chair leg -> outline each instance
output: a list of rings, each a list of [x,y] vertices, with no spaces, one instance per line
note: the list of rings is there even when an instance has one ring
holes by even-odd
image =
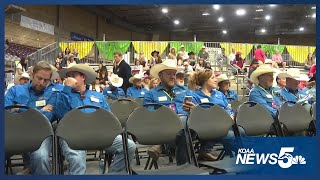
[[[148,166],[150,162],[151,157],[149,155],[146,163],[146,164],[144,168],[144,170],[147,170]]]
[[[136,148],[135,153],[136,165],[140,165],[140,159],[139,155],[138,148]]]
[[[103,171],[102,174],[105,174],[107,163],[108,161],[108,166],[110,167],[112,161],[112,157],[110,161],[110,159],[109,155],[110,156],[107,152],[105,152],[104,163]]]
[[[158,166],[157,161],[154,161],[154,165],[155,169],[159,169]]]

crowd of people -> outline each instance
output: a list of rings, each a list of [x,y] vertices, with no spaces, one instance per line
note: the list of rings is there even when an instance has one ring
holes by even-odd
[[[206,47],[203,47],[196,58],[194,52],[186,52],[183,45],[177,54],[175,48],[170,48],[169,59],[161,59],[159,51],[153,51],[148,61],[143,52],[139,53],[139,58],[135,59],[133,68],[123,60],[123,55],[119,52],[114,52],[114,61],[112,69],[101,64],[96,72],[89,64],[80,63],[76,49],[72,52],[67,48],[64,53],[59,53],[54,66],[42,61],[31,68],[27,68],[27,59],[22,59],[16,68],[16,77],[15,86],[8,88],[5,97],[5,106],[17,104],[24,105],[37,109],[52,122],[63,118],[63,116],[73,109],[85,105],[93,105],[111,111],[106,99],[133,98],[143,98],[143,104],[155,103],[165,105],[178,114],[186,115],[196,106],[202,103],[211,103],[221,106],[233,119],[235,114],[230,105],[231,101],[239,99],[237,92],[231,89],[231,81],[228,76],[220,71],[216,72],[212,70],[208,60],[209,55],[206,51]],[[216,59],[219,64],[231,65],[235,67],[239,73],[248,74],[252,88],[249,95],[249,100],[258,103],[267,109],[273,117],[277,119],[277,111],[282,104],[287,101],[299,102],[304,99],[304,104],[311,104],[315,102],[316,94],[315,69],[306,76],[302,75],[297,69],[289,69],[285,71],[279,71],[279,66],[285,69],[286,65],[276,49],[271,63],[267,62],[267,57],[259,45],[254,54],[254,58],[248,70],[245,66],[245,61],[241,56],[241,52],[236,52],[233,48],[230,55],[226,55],[224,48]],[[30,164],[25,168],[34,174],[50,174],[50,146],[52,139],[48,138],[42,143],[39,149],[29,154]],[[69,164],[69,174],[84,174],[86,170],[86,151],[72,150],[63,139],[60,143],[62,153]],[[108,172],[119,172],[125,170],[125,164],[122,146],[122,139],[119,135],[114,141],[111,148],[105,150],[114,154],[112,163]],[[177,166],[187,163],[187,153],[184,133],[178,135],[175,145]],[[218,158],[209,152],[216,143],[216,141],[201,142],[199,154],[199,159],[214,161]],[[225,138],[221,141],[229,146],[230,150],[234,150],[234,142],[235,136],[231,129]],[[157,159],[162,151],[162,145],[155,145],[147,151],[152,158]],[[135,143],[129,139],[129,158],[133,160],[135,149]],[[315,61],[309,55],[305,65],[311,68],[315,68]],[[84,109],[83,112],[92,112],[92,109]],[[190,100],[186,101],[185,96],[192,96]],[[42,99],[45,103],[36,103]],[[186,121],[185,117],[181,116],[181,120]],[[22,112],[20,108],[13,111]],[[274,79],[278,85],[274,85]],[[239,131],[244,135],[244,131]]]

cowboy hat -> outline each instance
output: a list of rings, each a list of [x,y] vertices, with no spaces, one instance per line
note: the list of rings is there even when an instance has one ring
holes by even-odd
[[[217,84],[223,81],[229,81],[229,79],[226,74],[220,74],[217,78]]]
[[[308,75],[304,74],[301,74],[300,70],[298,69],[297,69],[291,68],[293,69],[288,69],[286,73],[284,75],[285,78],[289,78],[294,79],[298,81],[309,81],[309,79]]]
[[[67,68],[59,70],[58,72],[61,78],[62,79],[66,78],[67,73],[70,72],[74,71],[79,72],[85,75],[85,77],[86,77],[84,82],[86,85],[91,83],[95,81],[96,77],[96,73],[92,67],[91,67],[87,64],[70,64]]]
[[[142,78],[143,77],[139,74],[135,74],[135,75],[129,78],[129,83],[133,84],[135,80],[141,80]]]
[[[116,74],[112,74],[109,78],[109,82],[110,82],[112,86],[117,87],[121,87],[123,83],[123,78],[120,77]]]
[[[157,64],[153,66],[150,70],[150,74],[155,78],[159,78],[159,73],[164,70],[175,70],[179,69],[177,67],[176,61],[171,59],[168,59],[164,61],[160,64]]]
[[[181,45],[180,48],[184,48],[184,45]]]
[[[265,64],[272,64],[273,61],[270,59],[266,59],[264,63]]]
[[[19,79],[24,78],[30,79],[30,77],[28,73],[27,72],[23,72],[20,76]]]
[[[159,51],[154,50],[151,54],[152,57],[154,53],[157,53],[159,56]]]
[[[261,75],[269,73],[275,73],[275,71],[269,67],[265,66],[261,66],[259,67],[254,71],[252,73],[250,77],[250,80],[254,82],[253,83],[257,84],[259,83],[258,78]]]
[[[202,46],[202,49],[205,49],[206,47],[207,46]]]
[[[70,53],[68,57],[68,61],[71,57],[75,57],[74,54]]]

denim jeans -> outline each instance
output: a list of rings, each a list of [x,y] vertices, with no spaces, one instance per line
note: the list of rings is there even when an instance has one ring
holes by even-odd
[[[42,175],[47,175],[51,173],[50,155],[52,147],[52,138],[47,138],[41,145],[39,149],[31,153],[30,156],[31,166],[33,174]],[[60,144],[62,153],[69,164],[69,175],[81,175],[85,174],[86,170],[86,151],[77,150],[73,150],[67,145],[66,141],[60,139]],[[125,164],[122,145],[122,140],[121,135],[118,135],[113,142],[112,146],[106,149],[106,151],[114,154],[113,161],[109,169],[109,172],[117,172],[125,170]],[[128,143],[129,147],[129,157],[131,162],[133,158],[135,150],[135,143],[129,139]]]

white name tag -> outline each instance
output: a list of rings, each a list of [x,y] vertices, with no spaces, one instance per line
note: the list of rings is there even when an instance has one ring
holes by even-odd
[[[167,97],[165,96],[161,96],[163,97],[158,97],[158,100],[161,101],[167,101]]]
[[[39,100],[41,101],[36,101],[36,107],[39,107],[46,106],[46,100]]]
[[[231,105],[232,104],[228,104],[227,108],[228,106],[228,108],[232,108]]]
[[[266,94],[266,97],[268,98],[272,98],[274,97],[270,94]]]
[[[141,92],[142,95],[146,94],[144,93],[146,92]]]
[[[107,91],[108,94],[111,94],[113,92],[111,91]]]
[[[206,98],[202,98],[204,99],[200,99],[201,103],[208,103],[210,101]]]
[[[93,96],[90,97],[90,98],[92,102],[96,102],[99,103],[101,101],[99,99]]]

